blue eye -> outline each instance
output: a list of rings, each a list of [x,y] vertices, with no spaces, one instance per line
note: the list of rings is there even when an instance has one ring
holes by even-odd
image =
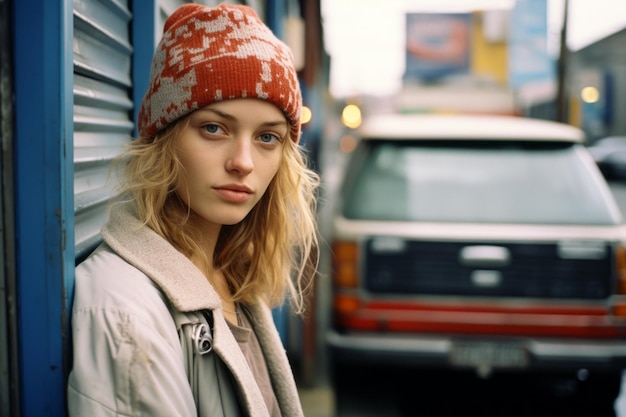
[[[216,134],[221,132],[222,130],[220,126],[216,124],[207,124],[202,127],[210,134]]]
[[[261,142],[269,144],[269,143],[280,142],[280,138],[278,135],[269,133],[264,133],[258,136]]]

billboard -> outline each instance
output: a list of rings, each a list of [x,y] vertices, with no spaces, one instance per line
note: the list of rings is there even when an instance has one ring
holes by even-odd
[[[509,33],[509,77],[510,86],[517,89],[533,84],[551,82],[555,80],[556,73],[554,60],[548,55],[547,41],[548,33],[547,0],[516,0],[512,16]]]
[[[470,70],[470,15],[465,13],[406,13],[406,68],[403,78],[405,82],[437,82],[454,75],[467,75]]]

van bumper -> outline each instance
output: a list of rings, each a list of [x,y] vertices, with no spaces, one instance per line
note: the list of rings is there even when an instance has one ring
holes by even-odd
[[[472,336],[462,337],[446,335],[398,335],[363,333],[343,334],[332,330],[327,333],[326,341],[332,360],[347,363],[396,363],[400,364],[454,368],[482,368],[490,371],[499,368],[524,371],[537,370],[576,370],[583,369],[605,372],[619,371],[626,368],[626,340],[552,339],[548,338],[508,337],[482,337]]]

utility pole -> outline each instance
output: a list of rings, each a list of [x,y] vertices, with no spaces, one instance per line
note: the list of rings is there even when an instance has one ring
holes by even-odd
[[[569,0],[564,0],[564,6],[563,23],[560,36],[560,47],[557,71],[557,81],[556,116],[556,120],[560,122],[568,122],[568,117],[567,111],[568,105],[568,99],[565,82],[567,75],[567,67],[569,51],[567,45],[568,14],[569,4]]]

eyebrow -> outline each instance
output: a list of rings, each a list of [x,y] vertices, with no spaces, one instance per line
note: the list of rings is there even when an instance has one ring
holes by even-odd
[[[236,121],[237,119],[236,117],[228,113],[218,110],[210,108],[206,108],[204,109],[199,109],[198,112],[210,112],[230,121]],[[284,120],[279,120],[263,122],[260,126],[272,127],[283,126],[288,127],[288,123]]]

